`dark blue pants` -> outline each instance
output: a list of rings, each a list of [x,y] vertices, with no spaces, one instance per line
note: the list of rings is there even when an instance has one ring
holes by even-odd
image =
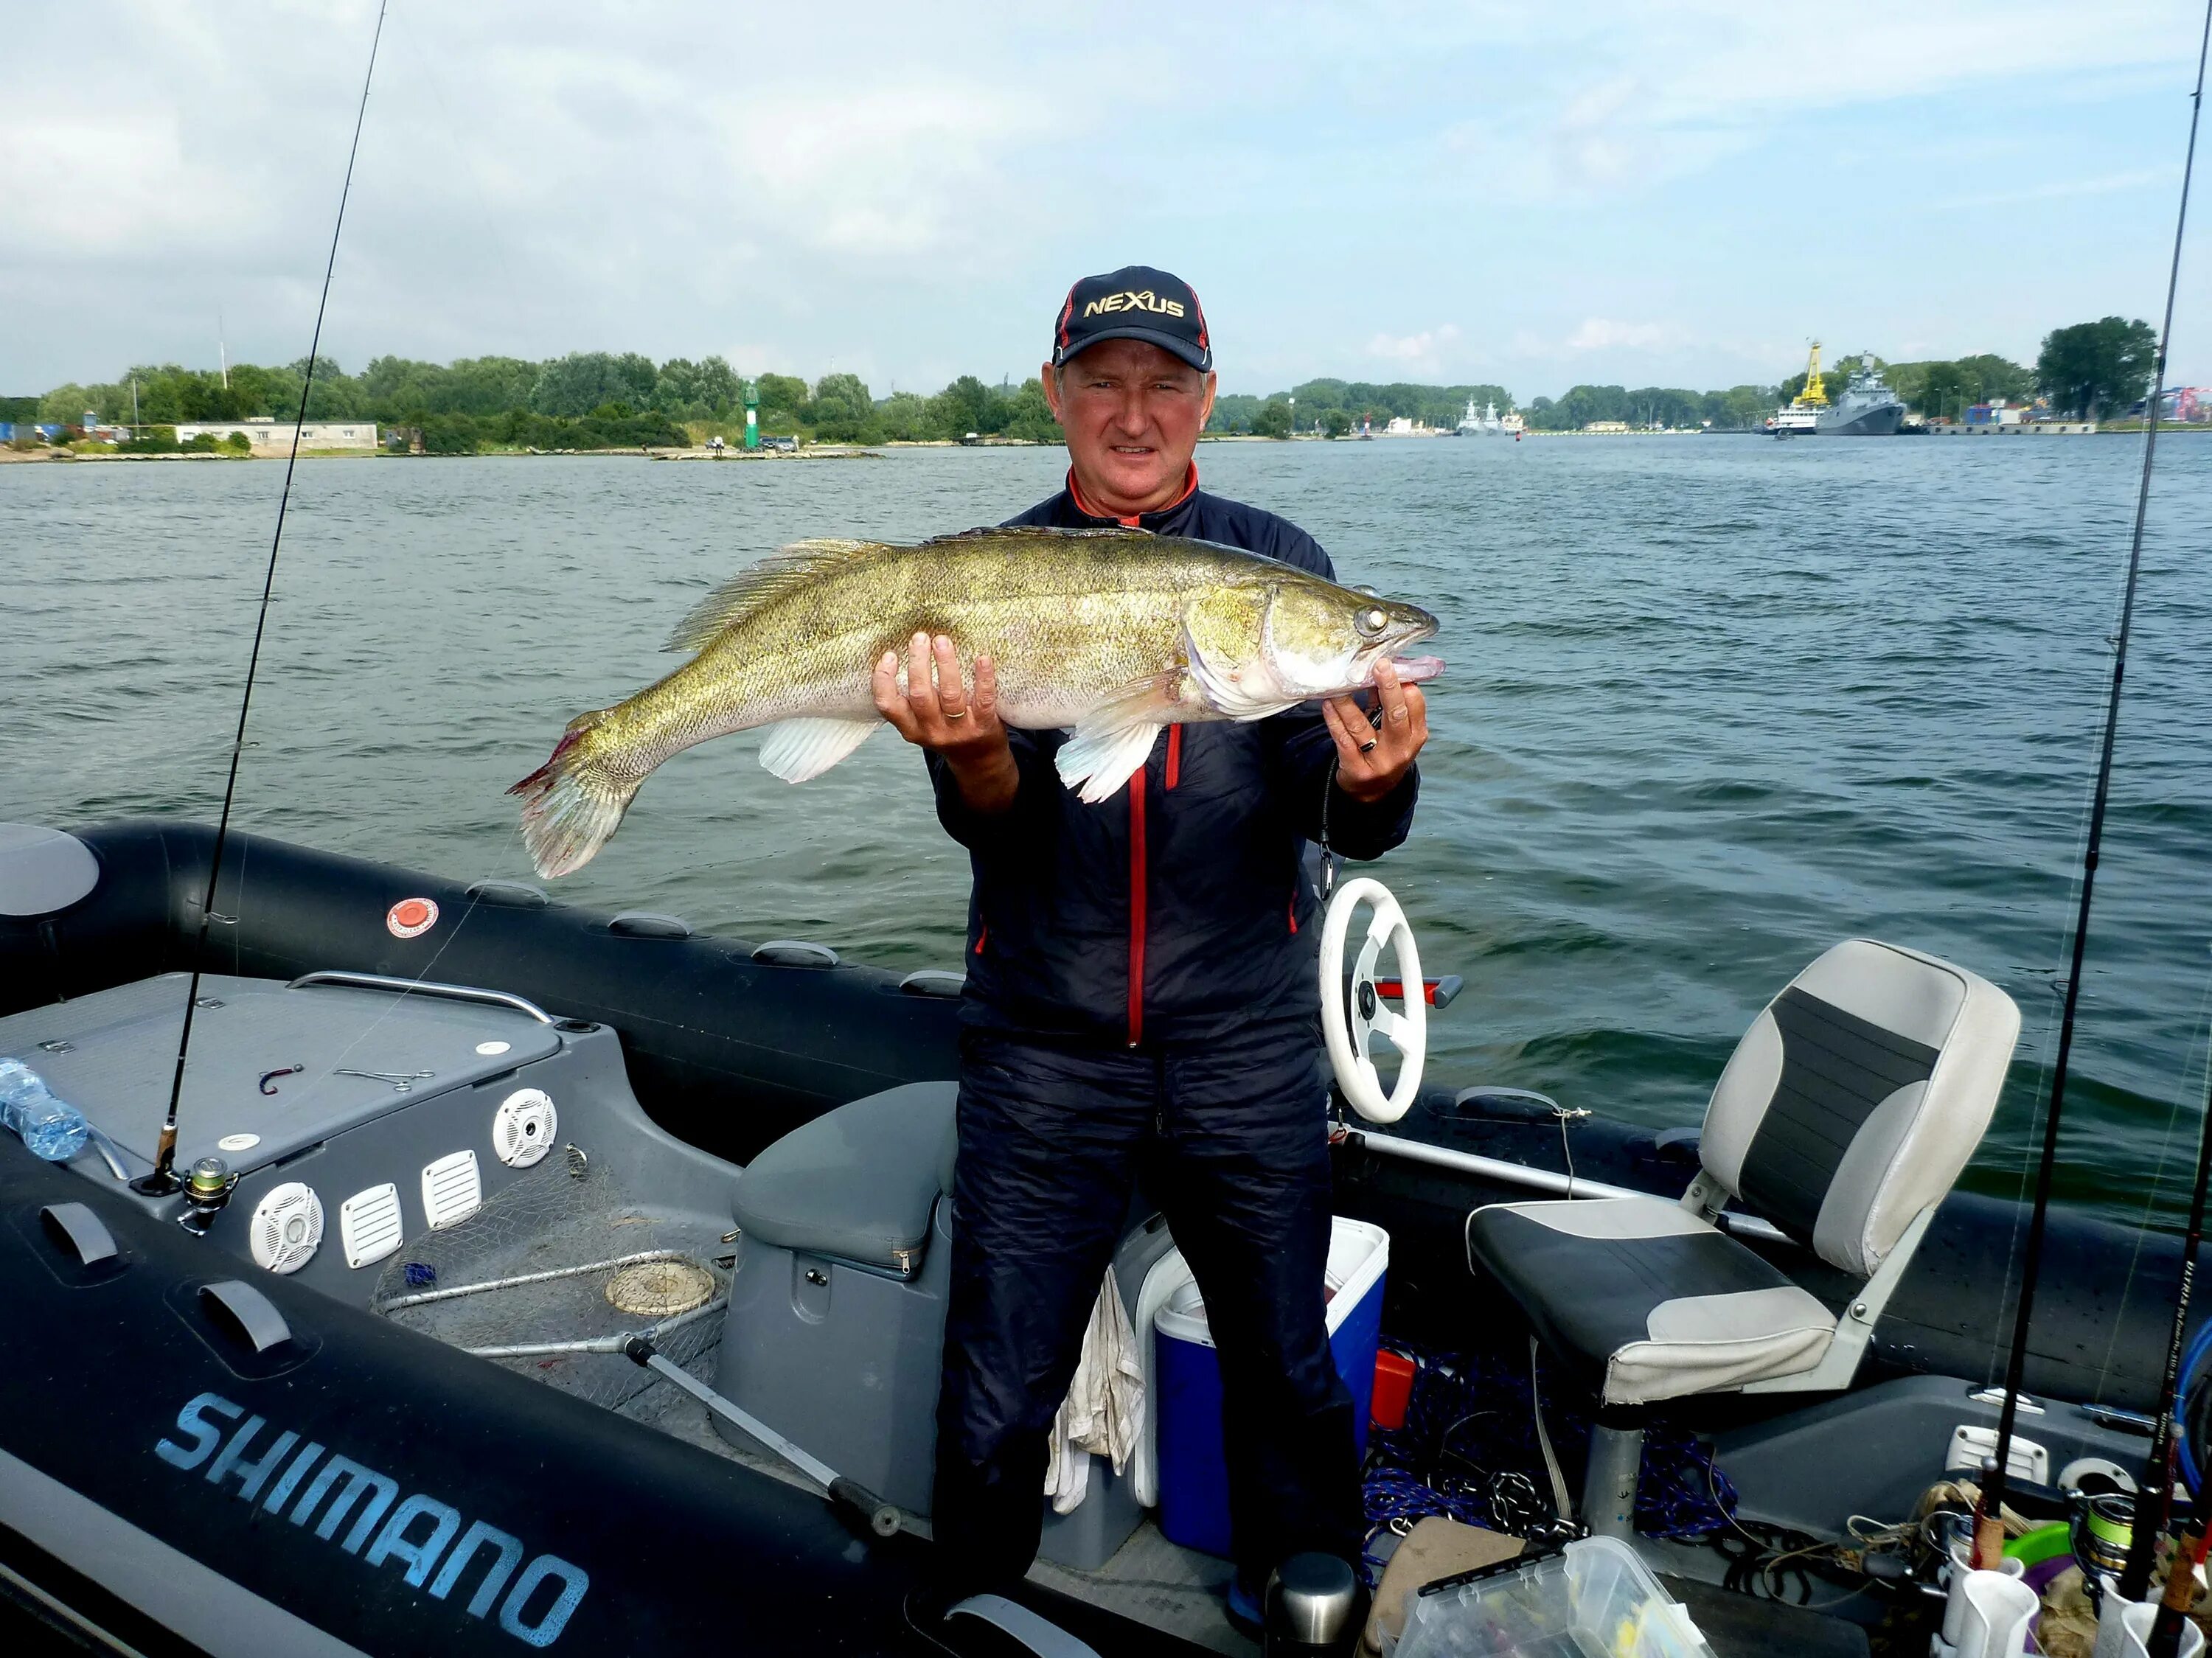
[[[1313,1548],[1356,1560],[1364,1532],[1352,1401],[1328,1351],[1323,1278],[1332,1224],[1322,1063],[1316,1021],[1262,1026],[1213,1044],[1133,1050],[1060,1045],[971,1030],[963,1038],[950,1300],[939,1412],[933,1521],[942,1569],[951,1584],[969,1590],[1000,1587],[1025,1572],[1039,1545],[1048,1430],[1077,1366],[1083,1332],[1127,1214],[1135,1181],[1163,1212],[1203,1295],[1224,1382],[1224,1430],[1237,1564],[1255,1582],[1288,1554]]]

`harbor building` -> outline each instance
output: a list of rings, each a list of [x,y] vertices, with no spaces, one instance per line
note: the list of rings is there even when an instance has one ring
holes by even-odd
[[[174,430],[180,444],[206,434],[220,442],[234,434],[245,434],[256,456],[288,454],[294,442],[294,425],[265,417],[240,421],[179,424]],[[298,427],[298,444],[301,450],[332,450],[374,452],[379,441],[378,427],[368,421],[306,422]]]

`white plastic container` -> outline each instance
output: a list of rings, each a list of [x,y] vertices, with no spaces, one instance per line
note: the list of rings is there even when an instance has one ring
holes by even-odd
[[[1520,1658],[1715,1658],[1685,1609],[1672,1600],[1631,1547],[1612,1538],[1593,1537],[1569,1544],[1562,1555],[1430,1594],[1407,1596],[1404,1633],[1391,1650],[1390,1658],[1486,1658],[1512,1654]]]

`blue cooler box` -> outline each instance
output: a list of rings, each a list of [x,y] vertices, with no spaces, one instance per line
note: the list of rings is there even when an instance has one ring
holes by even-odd
[[[1186,1282],[1155,1314],[1153,1377],[1158,1459],[1158,1525],[1164,1535],[1178,1545],[1224,1558],[1231,1552],[1227,1473],[1222,1436],[1223,1387],[1198,1285]],[[1389,1248],[1388,1234],[1380,1227],[1340,1217],[1334,1218],[1326,1283],[1334,1290],[1327,1313],[1330,1349],[1338,1371],[1353,1398],[1357,1447],[1364,1455],[1371,1404]]]

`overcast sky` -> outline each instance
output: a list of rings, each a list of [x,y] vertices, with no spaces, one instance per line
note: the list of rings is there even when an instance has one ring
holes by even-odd
[[[2038,3],[1328,6],[747,3],[718,7],[392,0],[325,325],[325,350],[351,371],[374,355],[543,356],[589,348],[726,357],[744,373],[858,371],[878,393],[1034,372],[1069,279],[1133,261],[1178,270],[1205,300],[1226,390],[1265,392],[1306,377],[1498,380],[1523,400],[1583,380],[1705,386],[1776,380],[1801,367],[1807,340],[1903,359],[1994,350],[2028,361],[2050,327],[2114,312],[2158,318],[2202,12],[2193,0]],[[11,5],[0,70],[0,393],[114,377],[133,361],[215,365],[219,319],[234,361],[304,355],[375,13],[374,3]],[[2192,237],[2175,341],[2177,377],[2212,380],[2212,277]]]

